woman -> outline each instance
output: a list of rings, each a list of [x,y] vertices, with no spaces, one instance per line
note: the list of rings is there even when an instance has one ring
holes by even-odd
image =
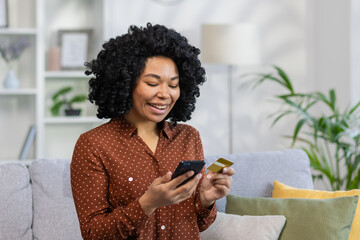
[[[71,182],[74,200],[80,224],[83,239],[200,239],[199,232],[204,230],[216,219],[216,200],[225,196],[229,191],[234,171],[230,167],[219,174],[211,173],[205,174],[205,170],[184,185],[176,187],[195,173],[191,171],[171,180],[172,172],[181,160],[205,160],[199,134],[194,128],[177,122],[189,120],[199,93],[198,85],[205,81],[205,73],[198,58],[200,51],[188,43],[187,39],[175,31],[160,25],[152,25],[148,23],[143,29],[132,25],[127,33],[104,44],[96,59],[86,64],[89,69],[85,74],[93,76],[89,82],[90,88],[89,99],[98,106],[98,118],[111,118],[109,122],[87,132],[79,137],[74,150],[71,166]]]

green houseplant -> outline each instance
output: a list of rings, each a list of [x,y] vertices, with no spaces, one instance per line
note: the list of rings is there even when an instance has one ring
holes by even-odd
[[[329,90],[327,95],[318,91],[307,93],[302,93],[295,91],[292,82],[284,70],[279,67],[273,66],[274,72],[265,74],[261,73],[250,75],[256,78],[250,81],[254,88],[265,82],[272,82],[282,87],[288,93],[274,96],[282,106],[270,116],[273,120],[272,124],[275,125],[279,120],[291,115],[295,116],[297,120],[291,136],[286,136],[292,138],[292,144],[302,148],[308,155],[310,159],[310,164],[314,172],[313,176],[314,180],[319,179],[327,179],[331,190],[350,189],[360,188],[360,101],[352,106],[340,111],[336,102],[336,94],[334,89]],[[318,111],[319,107],[325,111],[323,112]]]
[[[60,110],[64,105],[65,109],[65,114],[68,116],[76,116],[80,115],[81,109],[74,109],[73,106],[74,103],[78,103],[85,102],[87,98],[87,96],[82,94],[75,95],[70,98],[68,95],[70,93],[74,90],[71,86],[65,86],[54,93],[52,97],[53,103],[50,109],[52,115],[54,116],[58,116],[60,112]]]

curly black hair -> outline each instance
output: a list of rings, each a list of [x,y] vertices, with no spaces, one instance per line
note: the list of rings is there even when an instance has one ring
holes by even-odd
[[[198,57],[200,53],[199,49],[189,44],[186,38],[174,30],[161,25],[154,25],[147,23],[146,27],[130,26],[126,34],[111,39],[102,45],[103,49],[97,54],[97,58],[84,64],[87,68],[85,75],[93,75],[89,82],[89,100],[98,107],[97,118],[112,118],[122,116],[128,113],[132,106],[132,91],[141,72],[145,67],[146,62],[148,58],[156,56],[164,56],[173,60],[178,68],[180,80],[180,96],[173,108],[165,118],[176,124],[177,121],[186,121],[191,119],[191,114],[195,109],[196,98],[200,96],[199,85],[205,82],[205,72]]]

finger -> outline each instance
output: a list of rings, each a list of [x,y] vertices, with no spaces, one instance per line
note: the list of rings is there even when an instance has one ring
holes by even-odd
[[[216,173],[211,176],[211,179],[213,179],[225,177],[231,177],[233,174],[234,176],[235,170],[231,168],[224,168],[222,172]]]
[[[212,186],[214,187],[218,185],[226,186],[229,190],[231,187],[231,185],[232,179],[222,178],[220,179],[219,179],[212,181]]]
[[[214,177],[212,176],[215,176],[217,173],[210,171],[208,171],[207,175],[206,173],[206,178],[210,180]]]
[[[216,192],[223,196],[225,196],[230,190],[229,188],[224,185],[221,185],[217,184],[213,186],[216,190]]]
[[[155,182],[155,181],[159,184],[166,183],[170,181],[171,179],[172,172],[171,174],[171,172],[167,172],[166,174],[159,178],[153,181]]]
[[[169,182],[170,186],[170,187],[175,188],[184,181],[190,177],[194,175],[194,171],[189,171],[175,178]]]
[[[215,173],[213,174],[209,175],[211,176],[207,175],[207,178],[213,180],[225,178],[229,178],[230,176],[226,174],[222,173]]]
[[[203,174],[199,173],[192,179],[185,184],[177,188],[174,192],[177,195],[179,195],[179,197],[188,196],[188,197],[192,195],[192,194],[195,190]]]
[[[226,167],[222,169],[222,173],[225,174],[226,174],[230,176],[231,176],[235,174],[235,170],[233,168],[229,167]]]

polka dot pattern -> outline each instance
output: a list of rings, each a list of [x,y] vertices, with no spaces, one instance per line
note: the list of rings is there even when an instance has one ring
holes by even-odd
[[[197,130],[189,125],[181,124],[172,127],[166,121],[163,126],[155,153],[152,152],[142,139],[138,135],[135,127],[122,118],[116,118],[81,135],[76,143],[71,164],[71,183],[74,200],[80,224],[83,239],[200,239],[199,232],[204,230],[216,219],[216,204],[210,209],[202,208],[199,197],[199,185],[192,197],[178,204],[159,208],[151,215],[147,216],[142,209],[138,201],[155,178],[162,176],[169,171],[174,171],[178,163],[183,160],[203,160],[204,158],[200,136]]]

